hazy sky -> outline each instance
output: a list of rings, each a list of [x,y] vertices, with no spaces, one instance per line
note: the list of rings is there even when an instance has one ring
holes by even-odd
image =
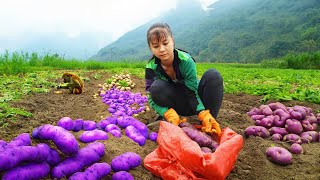
[[[128,30],[156,17],[165,11],[175,8],[175,0],[0,0],[0,22],[1,26],[0,31],[0,35],[6,35],[19,32],[66,32],[71,36],[75,36],[80,32],[110,32],[116,36],[125,32]],[[207,4],[215,0],[199,0],[204,4]]]
[[[92,33],[96,32],[108,34],[109,39],[115,40],[126,32],[135,28],[158,16],[162,13],[171,9],[175,8],[176,0],[0,0],[0,40],[6,39],[13,45],[13,39],[15,44],[25,35],[29,33],[35,34],[48,34],[58,32],[63,33],[70,38],[75,38],[83,32],[88,32]],[[205,6],[217,0],[198,0]],[[6,48],[4,43],[0,43],[0,50]]]

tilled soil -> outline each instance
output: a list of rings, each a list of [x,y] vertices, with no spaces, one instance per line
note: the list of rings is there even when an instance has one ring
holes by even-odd
[[[0,128],[0,138],[8,142],[18,135],[25,132],[30,133],[37,127],[44,124],[49,124],[56,125],[59,119],[66,116],[70,117],[74,119],[80,118],[86,120],[91,120],[98,122],[106,117],[110,116],[107,105],[102,102],[100,97],[94,99],[93,96],[98,90],[98,84],[102,84],[107,79],[113,75],[105,73],[101,74],[101,78],[97,80],[92,77],[93,72],[86,75],[92,80],[85,82],[85,87],[84,92],[80,95],[69,94],[66,90],[63,94],[55,94],[53,89],[48,93],[34,94],[23,98],[22,100],[12,103],[13,106],[25,109],[33,113],[33,117],[27,118],[19,117],[15,122],[9,121],[8,127]],[[300,155],[293,155],[293,164],[286,166],[282,166],[274,164],[267,159],[265,152],[267,148],[274,145],[282,147],[288,148],[290,144],[283,142],[275,142],[271,140],[258,137],[244,138],[244,145],[232,170],[227,178],[229,180],[252,180],[256,179],[273,180],[289,179],[300,180],[320,180],[320,143],[303,144],[304,153]],[[255,96],[244,94],[225,94],[222,106],[219,115],[217,119],[221,125],[222,128],[227,127],[242,135],[245,128],[253,124],[253,122],[246,114],[250,109],[262,105],[259,101],[262,97]],[[157,148],[158,143],[148,140],[144,146],[140,146],[124,135],[120,138],[115,138],[109,134],[109,139],[105,141],[98,141],[105,144],[105,155],[100,161],[109,163],[116,156],[128,151],[132,151],[138,153],[143,158]],[[144,180],[162,179],[156,177],[142,166],[129,170],[135,179]],[[145,123],[151,122],[155,120],[157,116],[153,110],[151,110],[135,118]],[[314,111],[320,109],[320,105],[304,102],[293,101],[281,102],[290,107],[296,105],[301,105],[312,108]],[[144,80],[133,76],[131,77],[137,86],[131,91],[134,93],[144,93]],[[32,143],[37,145],[40,141],[32,138]],[[78,138],[82,131],[76,133],[72,132]],[[81,148],[87,144],[79,142]],[[112,173],[104,179],[111,179]],[[50,175],[45,179],[51,179]]]

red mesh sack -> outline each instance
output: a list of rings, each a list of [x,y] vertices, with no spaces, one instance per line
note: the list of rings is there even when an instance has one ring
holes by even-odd
[[[161,121],[157,140],[159,147],[145,157],[144,162],[144,167],[157,176],[167,180],[182,180],[186,179],[205,180],[205,179],[212,180],[221,180],[226,178],[231,171],[237,159],[239,153],[243,146],[243,137],[229,128],[223,129],[219,145],[215,152],[211,153],[203,153],[201,150],[199,145],[188,137],[181,128],[165,121]]]

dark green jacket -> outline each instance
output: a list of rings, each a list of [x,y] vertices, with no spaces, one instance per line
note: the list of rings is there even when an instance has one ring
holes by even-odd
[[[148,92],[151,85],[156,79],[161,79],[170,83],[181,83],[185,85],[189,91],[184,93],[191,99],[191,104],[194,110],[197,114],[201,111],[205,109],[203,104],[198,94],[198,89],[199,81],[197,77],[196,66],[195,62],[191,56],[187,53],[181,50],[175,49],[174,52],[174,56],[173,67],[176,74],[176,81],[172,81],[170,77],[166,74],[164,70],[160,64],[160,60],[156,57],[150,60],[146,66],[145,74],[146,90]],[[152,108],[161,116],[163,116],[165,112],[170,108],[168,107],[164,107],[160,106],[153,102],[149,95],[149,103]]]

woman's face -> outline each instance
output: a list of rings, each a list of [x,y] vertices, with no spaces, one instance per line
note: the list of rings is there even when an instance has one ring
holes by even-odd
[[[160,38],[157,38],[156,35],[153,36],[149,44],[151,50],[154,55],[161,60],[161,63],[165,64],[169,64],[173,62],[174,56],[173,50],[174,48],[174,41],[172,37],[169,34],[166,29],[162,29],[163,33],[162,31]]]

